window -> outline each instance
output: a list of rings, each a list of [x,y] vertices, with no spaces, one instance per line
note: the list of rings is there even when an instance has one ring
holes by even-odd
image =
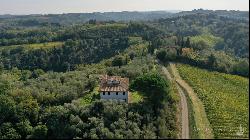
[[[105,95],[105,92],[103,92],[103,95]]]
[[[118,95],[118,92],[116,92],[116,95]]]
[[[125,92],[123,92],[123,95],[125,95]]]
[[[110,95],[110,92],[108,92],[108,95]]]

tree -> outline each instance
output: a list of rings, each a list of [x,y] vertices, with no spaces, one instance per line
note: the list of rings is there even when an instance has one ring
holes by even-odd
[[[148,52],[151,54],[153,54],[155,50],[154,46],[150,44],[148,47]]]
[[[168,61],[172,61],[176,59],[177,57],[177,50],[173,48],[166,48],[168,49],[163,49],[159,50],[156,56],[159,60],[163,62]]]
[[[216,58],[214,54],[211,54],[208,58],[208,64],[213,67],[216,65]]]
[[[31,77],[32,73],[28,70],[23,70],[21,75],[20,80],[24,81],[28,81],[26,80],[29,79]]]
[[[196,50],[201,50],[210,48],[208,43],[203,40],[199,40],[199,41],[192,44],[193,49]]]
[[[39,106],[36,100],[32,99],[24,99],[26,100],[22,100],[17,106],[17,112],[18,118],[22,120],[26,118],[29,119],[32,124],[35,124],[37,122],[38,118],[39,110]]]
[[[129,56],[127,55],[125,55],[125,62],[124,62],[126,66],[128,64],[130,60],[129,61]]]
[[[183,35],[181,38],[181,42],[180,46],[183,48],[185,44]]]
[[[147,73],[137,77],[135,80],[133,80],[130,86],[130,89],[133,90],[141,91],[143,93],[147,96],[149,101],[157,106],[160,105],[164,100],[165,102],[167,98],[169,93],[169,83],[166,79],[162,78],[159,74],[155,73]]]
[[[0,75],[0,96],[2,94],[6,94],[10,88],[10,82],[5,79],[3,79],[5,78]]]
[[[4,69],[4,66],[2,62],[0,62],[0,75]],[[0,57],[0,61],[3,61],[1,59]]]
[[[167,49],[167,50],[165,58],[165,61],[168,60],[172,61],[176,59],[177,57],[177,51],[174,47],[173,49],[171,48]]]
[[[41,117],[42,122],[45,123],[48,129],[48,136],[52,138],[72,138],[72,135],[75,134],[71,132],[69,121],[69,111],[65,108],[62,106],[54,106],[45,109],[45,112]]]
[[[122,56],[118,56],[114,58],[112,62],[112,65],[115,66],[119,66],[119,68],[124,64],[123,57]]]
[[[37,69],[33,71],[32,74],[32,78],[37,78],[41,75],[45,73],[42,69]]]
[[[7,95],[0,94],[0,115],[1,113],[0,118],[0,124],[2,124],[4,122],[9,121],[14,121],[12,120],[13,118],[14,116],[15,118],[16,112],[16,107],[15,102],[12,98],[7,96]]]
[[[219,41],[219,42],[215,44],[214,48],[216,49],[214,50],[224,50],[225,52],[226,46],[226,45],[224,41],[225,40],[223,40]]]
[[[1,123],[0,130],[0,139],[20,139],[21,137],[22,136],[18,134],[18,133],[13,127],[11,123],[3,123],[2,125]]]
[[[188,36],[185,44],[185,46],[188,48],[192,47],[191,46],[190,38]]]
[[[167,52],[166,53],[165,49],[162,49],[158,51],[156,56],[160,61],[164,62],[165,60],[165,59]]]
[[[23,139],[24,139],[33,132],[32,131],[33,128],[30,123],[29,120],[25,120],[23,121],[22,121],[16,124],[17,130],[19,132]]]
[[[166,126],[166,121],[164,117],[158,117],[156,123],[157,121],[158,130],[158,134],[159,138],[167,138],[168,136],[168,131],[169,131],[167,127]]]
[[[157,138],[155,133],[156,129],[152,123],[151,123],[146,126],[145,124],[143,127],[142,135],[142,139],[156,139]]]
[[[132,60],[135,58],[136,54],[134,51],[131,51],[129,54],[129,58]]]
[[[153,49],[158,48],[160,47],[164,44],[164,40],[159,36],[158,36],[154,38],[153,37],[152,46],[151,44],[152,48],[155,48]]]
[[[88,81],[87,80],[87,84],[86,87],[85,85],[86,89],[90,89],[90,91],[93,91],[97,84],[97,80],[93,77],[90,77]]]
[[[34,127],[34,130],[29,138],[36,139],[46,139],[47,137],[47,133],[48,129],[47,129],[46,125],[38,124],[38,125]]]
[[[89,19],[89,24],[96,24],[97,23],[96,19],[91,19],[90,21]]]
[[[233,73],[244,76],[249,76],[249,61],[245,59],[246,60],[242,60],[234,65],[233,64],[233,68],[231,69],[233,69]]]

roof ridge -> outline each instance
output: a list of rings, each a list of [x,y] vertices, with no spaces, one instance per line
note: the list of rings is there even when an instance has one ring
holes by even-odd
[[[128,91],[129,87],[129,78],[124,77],[124,78],[120,76],[109,76],[106,75],[101,77],[102,78],[100,82],[100,86],[99,91],[117,91],[115,92],[120,91]],[[115,85],[110,85],[107,83],[109,79],[111,79],[118,80],[119,82],[119,84]]]

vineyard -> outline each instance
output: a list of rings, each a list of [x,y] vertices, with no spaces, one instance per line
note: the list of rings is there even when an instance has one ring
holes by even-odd
[[[249,114],[248,107],[249,99],[248,101],[249,83],[249,79],[238,76],[226,74],[215,72],[211,72],[197,68],[188,65],[179,64],[177,67],[182,78],[188,82],[192,86],[194,90],[202,101],[204,105],[207,116],[213,130],[215,138],[248,138],[249,130]]]

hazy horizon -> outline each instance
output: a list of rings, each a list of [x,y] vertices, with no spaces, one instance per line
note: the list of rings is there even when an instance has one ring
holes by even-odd
[[[127,1],[121,0],[101,0],[103,1],[97,0],[0,0],[0,15],[8,14],[17,15],[42,14],[52,14],[75,13],[82,13],[105,12],[110,12],[133,11],[190,11],[194,9],[217,10],[232,10],[249,11],[249,0],[125,0]]]

